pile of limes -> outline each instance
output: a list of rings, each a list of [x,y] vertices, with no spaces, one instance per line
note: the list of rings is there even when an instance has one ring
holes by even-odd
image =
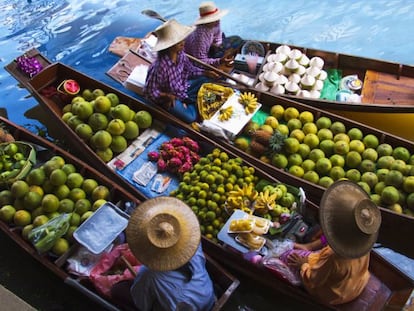
[[[273,147],[267,144],[268,150],[265,156],[261,155],[261,160],[300,178],[326,188],[337,180],[348,179],[357,183],[368,193],[376,204],[389,208],[399,213],[403,213],[414,216],[414,157],[405,146],[392,146],[386,143],[381,143],[379,137],[371,133],[364,133],[357,127],[347,128],[343,122],[333,120],[325,115],[316,119],[311,111],[300,111],[294,107],[287,107],[277,104],[271,107],[269,114],[263,124],[250,122],[248,126],[248,133],[253,129],[261,129],[269,131],[273,134],[277,131],[286,135],[281,151],[271,153]],[[246,152],[246,144],[241,144],[238,138],[236,146],[241,146]],[[278,122],[265,122],[270,117]],[[243,131],[244,136],[247,131]]]
[[[8,224],[21,227],[23,238],[27,239],[28,235],[32,229],[44,224],[50,220],[64,213],[68,213],[71,215],[69,228],[65,235],[59,241],[57,246],[51,249],[57,255],[62,255],[73,241],[72,234],[82,222],[92,215],[94,211],[107,201],[110,193],[108,187],[99,184],[95,179],[84,177],[73,164],[67,163],[63,157],[57,155],[52,157],[40,166],[32,169],[24,179],[18,180],[12,183],[10,189],[0,190],[0,219]]]
[[[125,104],[120,103],[118,96],[114,93],[106,93],[100,89],[84,89],[80,95],[73,98],[63,109],[62,120],[82,139],[92,147],[103,161],[108,162],[113,158],[114,154],[118,154],[124,151],[128,147],[129,143],[139,135],[141,130],[144,130],[152,125],[152,116],[147,110],[135,111]]]

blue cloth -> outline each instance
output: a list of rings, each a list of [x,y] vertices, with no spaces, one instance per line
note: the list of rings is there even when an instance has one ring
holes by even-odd
[[[153,271],[144,266],[141,267],[137,276],[131,288],[131,295],[137,308],[141,311],[147,311],[151,310],[156,311],[176,310],[178,304],[182,305],[183,303],[187,306],[186,310],[206,311],[211,310],[214,304],[215,300],[213,285],[205,266],[205,258],[200,244],[195,254],[187,264],[177,270],[169,271]]]

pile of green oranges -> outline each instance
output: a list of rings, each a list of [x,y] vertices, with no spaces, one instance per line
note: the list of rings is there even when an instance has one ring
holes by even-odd
[[[309,182],[328,188],[335,180],[346,179],[353,181],[362,187],[376,204],[390,209],[396,212],[414,216],[414,157],[406,147],[400,146],[392,146],[386,143],[381,143],[379,137],[371,133],[364,133],[358,127],[348,128],[340,121],[335,121],[326,116],[322,116],[316,119],[311,111],[300,111],[294,107],[287,107],[277,104],[272,106],[267,117],[262,124],[251,121],[242,134],[236,138],[236,146],[249,153],[249,144],[248,135],[258,129],[269,131],[272,135],[276,132],[285,136],[282,149],[277,152],[273,152],[271,143],[266,146],[267,152],[260,155],[260,160],[273,165]]]
[[[152,116],[147,110],[135,111],[125,104],[120,103],[118,96],[114,93],[106,93],[100,89],[84,89],[80,95],[74,97],[63,109],[62,119],[78,136],[92,147],[103,161],[108,162],[113,158],[114,154],[118,154],[124,151],[128,146],[130,141],[134,140],[139,135],[141,131],[152,125]]]
[[[51,251],[58,256],[66,252],[73,241],[73,233],[81,223],[91,216],[93,212],[108,200],[110,192],[106,185],[101,185],[94,179],[84,177],[73,164],[67,163],[63,157],[55,155],[40,166],[32,169],[25,178],[13,182],[9,189],[0,191],[0,220],[22,229],[22,236],[26,239],[33,228],[40,226],[63,213],[71,214],[70,226],[65,235],[58,240]]]

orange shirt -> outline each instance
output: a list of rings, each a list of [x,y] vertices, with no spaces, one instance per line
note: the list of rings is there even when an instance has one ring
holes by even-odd
[[[359,296],[368,282],[370,274],[368,270],[369,262],[369,253],[357,259],[349,259],[338,256],[328,245],[319,252],[315,252],[309,255],[308,262],[301,266],[301,275],[303,283],[308,292],[320,300],[328,304],[339,304],[348,302]]]

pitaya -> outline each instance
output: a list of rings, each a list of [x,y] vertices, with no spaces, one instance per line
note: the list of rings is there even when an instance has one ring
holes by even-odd
[[[184,155],[184,157],[190,153],[190,149],[188,147],[184,146],[179,146],[175,149],[180,152]]]
[[[152,152],[148,152],[148,158],[152,161],[158,161],[159,157],[160,159],[160,154],[156,151],[150,151]]]
[[[192,169],[192,164],[189,162],[185,162],[178,170],[179,173],[184,173]]]
[[[174,137],[176,138],[172,138],[169,142],[171,144],[175,147],[181,146],[185,144],[184,143],[182,139],[180,138]]]
[[[165,142],[161,144],[160,149],[161,150],[169,151],[174,149],[174,146],[169,142]]]
[[[191,162],[194,164],[198,163],[200,159],[200,155],[195,152],[192,151],[190,152]]]
[[[160,150],[160,157],[164,159],[164,160],[170,158],[170,157],[167,151],[165,150]]]
[[[184,145],[194,152],[198,152],[200,148],[197,142],[188,137],[184,137],[183,139]]]
[[[159,171],[161,171],[161,172],[166,170],[167,168],[167,164],[165,160],[161,158],[159,158],[157,162],[157,166]]]
[[[172,157],[174,158],[169,159],[167,162],[169,168],[172,167],[179,167],[183,164],[181,160],[177,157]]]

